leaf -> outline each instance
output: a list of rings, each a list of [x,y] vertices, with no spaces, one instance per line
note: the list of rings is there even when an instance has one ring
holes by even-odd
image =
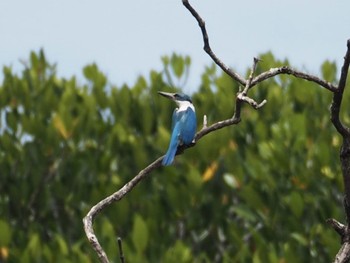
[[[67,256],[69,251],[68,248],[66,241],[63,238],[63,237],[57,234],[55,237],[57,244],[58,244],[60,253],[66,256],[66,254]]]
[[[168,66],[170,61],[169,56],[162,56],[161,59],[164,67],[167,67]]]
[[[298,241],[298,243],[304,246],[308,246],[308,241],[302,234],[294,232],[294,233],[291,234],[291,237],[297,241]]]
[[[214,177],[215,173],[216,172],[218,167],[218,163],[217,161],[213,161],[209,167],[207,168],[202,176],[203,183],[204,182],[211,180]]]
[[[259,252],[258,250],[254,252],[253,257],[253,261],[251,262],[256,263],[261,263]]]
[[[253,212],[246,207],[242,206],[235,206],[237,207],[233,207],[232,210],[237,216],[247,221],[251,222],[255,222],[257,219]]]
[[[134,217],[134,221],[132,233],[132,237],[133,243],[138,253],[142,253],[146,249],[148,241],[148,231],[147,226],[145,222],[140,215],[136,214]]]
[[[11,128],[12,131],[15,132],[17,131],[18,119],[18,113],[17,115],[16,111],[12,110],[13,111],[6,112],[6,124],[7,124],[9,128]]]
[[[179,263],[177,262],[188,263],[193,262],[193,258],[192,257],[190,248],[185,245],[182,241],[178,240],[179,241],[176,241],[175,245],[169,248],[166,252],[162,262],[173,263]]]
[[[304,202],[301,196],[298,192],[294,191],[290,194],[290,195],[286,197],[287,202],[294,215],[298,218],[301,216],[304,208]]]
[[[236,189],[240,187],[240,184],[236,177],[233,174],[225,173],[223,177],[224,180],[226,184],[230,187],[234,189]]]
[[[6,246],[10,244],[12,236],[12,232],[10,227],[8,223],[6,221],[2,220],[0,220],[0,234],[1,232],[0,239],[0,246]]]
[[[9,255],[9,249],[6,247],[0,247],[0,260],[1,260],[0,262],[6,262],[7,259]]]
[[[38,257],[40,255],[41,251],[40,237],[39,236],[36,232],[34,235],[33,233],[30,237],[27,248],[31,255],[35,256],[33,257]]]
[[[63,121],[59,115],[57,113],[55,116],[54,114],[53,121],[54,127],[55,127],[64,139],[68,139],[71,135],[71,134],[67,129]]]

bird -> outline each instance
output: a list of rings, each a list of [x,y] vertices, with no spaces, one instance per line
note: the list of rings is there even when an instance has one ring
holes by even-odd
[[[197,127],[197,123],[195,109],[190,96],[180,93],[171,93],[160,91],[158,93],[163,96],[174,101],[177,105],[179,107],[175,109],[172,116],[172,132],[170,141],[168,149],[162,161],[162,165],[166,166],[171,165],[173,161],[177,151],[178,146],[183,145],[188,145],[192,143],[194,139]]]

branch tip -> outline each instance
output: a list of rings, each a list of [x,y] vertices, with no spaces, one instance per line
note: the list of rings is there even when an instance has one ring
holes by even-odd
[[[207,128],[207,115],[204,115],[203,118],[203,129],[206,128]]]
[[[256,109],[258,109],[264,106],[267,102],[267,101],[265,98],[257,107]]]

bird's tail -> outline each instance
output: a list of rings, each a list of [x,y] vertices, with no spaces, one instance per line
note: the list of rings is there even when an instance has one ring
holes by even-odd
[[[168,165],[172,164],[173,161],[177,150],[177,147],[169,147],[168,151],[167,152],[162,161],[162,163],[164,166],[168,166]]]
[[[162,161],[162,163],[164,166],[168,166],[168,165],[172,164],[173,161],[177,150],[178,143],[176,138],[172,138],[168,149],[165,156],[164,157]]]

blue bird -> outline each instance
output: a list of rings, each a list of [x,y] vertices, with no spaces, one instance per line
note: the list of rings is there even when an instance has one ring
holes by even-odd
[[[172,118],[172,133],[171,138],[167,152],[165,156],[162,161],[162,164],[166,166],[172,164],[177,151],[178,146],[183,144],[188,146],[193,141],[195,134],[197,125],[196,122],[196,118],[195,109],[189,96],[184,94],[163,92],[158,92],[159,94],[176,102],[178,107],[174,110]]]

